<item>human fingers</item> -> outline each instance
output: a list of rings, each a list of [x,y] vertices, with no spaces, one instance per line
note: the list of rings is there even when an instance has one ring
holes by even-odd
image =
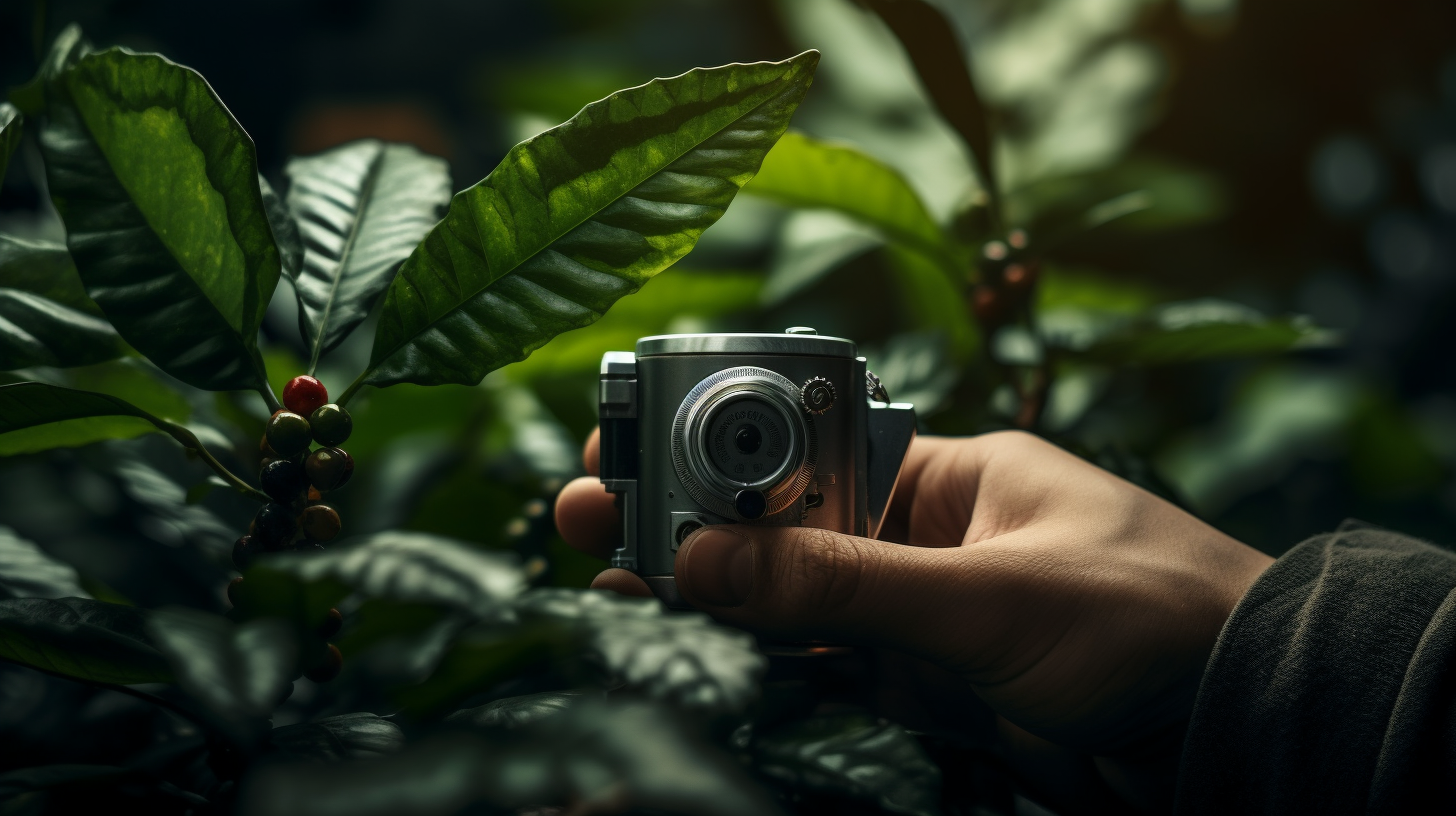
[[[627,570],[616,568],[610,568],[598,574],[591,583],[590,588],[608,591],[623,595],[635,597],[655,597],[648,585],[637,575]]]
[[[956,642],[962,621],[952,601],[962,593],[973,592],[974,571],[959,569],[944,550],[902,546],[813,528],[728,526],[703,528],[685,541],[675,560],[676,587],[688,602],[722,620],[787,640],[830,640],[888,646],[932,659],[943,658],[945,646]]]
[[[621,515],[615,504],[613,495],[605,490],[600,480],[593,476],[576,478],[559,493],[555,508],[555,517],[557,528],[567,543],[581,552],[603,559],[609,559],[613,551],[620,546],[623,532]]]
[[[583,445],[583,465],[587,473],[592,476],[600,476],[600,428],[595,428]]]

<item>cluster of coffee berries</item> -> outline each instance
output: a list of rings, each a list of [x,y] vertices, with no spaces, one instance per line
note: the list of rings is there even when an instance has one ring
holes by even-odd
[[[993,327],[1012,322],[1028,301],[1039,271],[1039,264],[1027,254],[1028,236],[1024,230],[1016,229],[1010,232],[1005,241],[993,240],[983,245],[979,267],[981,280],[971,290],[971,306],[977,318],[983,325]]]
[[[233,563],[244,572],[261,553],[306,549],[320,550],[341,531],[341,520],[335,509],[321,502],[325,493],[342,488],[353,474],[353,458],[339,446],[349,439],[353,420],[343,407],[329,402],[326,389],[319,380],[303,374],[292,379],[284,388],[283,407],[269,418],[261,444],[260,487],[272,500],[255,514],[248,533],[234,544]],[[325,644],[327,648],[306,674],[312,680],[323,683],[337,675],[342,659],[334,644]],[[331,631],[319,633],[325,640],[335,634],[342,619],[336,609],[330,612]],[[233,589],[244,579],[236,577],[229,587],[229,599],[233,601]]]

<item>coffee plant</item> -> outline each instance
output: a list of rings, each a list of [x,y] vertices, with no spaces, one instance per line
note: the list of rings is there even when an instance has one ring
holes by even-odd
[[[1045,272],[1063,241],[1158,205],[1144,190],[1002,190],[992,152],[996,116],[979,95],[950,25],[920,0],[866,0],[904,45],[935,108],[963,141],[980,181],[950,223],[938,223],[905,178],[866,151],[787,130],[819,59],[813,50],[784,61],[701,68],[615,92],[512,149],[489,176],[452,196],[449,167],[412,146],[367,139],[289,160],[281,195],[261,174],[251,139],[198,72],[154,54],[92,47],[74,26],[58,36],[35,77],[0,104],[0,178],[24,132],[35,141],[66,236],[64,246],[0,235],[0,446],[6,454],[77,447],[159,431],[212,475],[183,493],[148,462],[123,460],[106,466],[131,499],[180,526],[233,542],[206,551],[213,564],[230,564],[224,615],[204,602],[141,607],[44,548],[0,526],[0,659],[66,682],[73,701],[124,700],[126,715],[103,720],[108,742],[95,750],[0,748],[0,813],[67,813],[120,805],[158,813],[352,814],[681,812],[714,816],[773,813],[1012,813],[1014,781],[989,737],[988,711],[964,715],[982,729],[980,738],[917,733],[876,716],[867,691],[895,659],[830,650],[819,657],[766,657],[753,637],[652,601],[544,585],[541,555],[487,548],[404,528],[353,536],[336,491],[348,491],[357,461],[348,449],[359,431],[399,438],[414,432],[408,413],[368,415],[356,403],[387,387],[471,386],[598,318],[688,253],[742,190],[793,208],[832,210],[870,229],[917,306],[919,327],[945,345],[940,390],[1010,397],[1001,414],[1023,428],[1039,428],[1050,390],[1067,365],[1145,365],[1300,349],[1329,336],[1300,319],[1271,319],[1218,300],[1166,304],[1139,313],[1043,309]],[[282,277],[296,302],[301,357],[269,355],[258,334]],[[215,490],[255,503],[248,529],[224,529],[199,504]],[[355,378],[334,394],[319,365],[350,343],[368,349]],[[548,501],[534,498],[507,527],[518,538],[546,535]],[[194,410],[231,418],[251,435],[246,446],[204,423],[187,423]],[[645,326],[627,299],[614,311],[624,348]],[[813,283],[829,264],[770,283],[779,297]],[[601,352],[554,344],[522,366]],[[49,713],[30,716],[37,745],[53,746]],[[684,302],[717,296],[686,281],[670,292]],[[378,461],[379,445],[355,448],[362,474]]]

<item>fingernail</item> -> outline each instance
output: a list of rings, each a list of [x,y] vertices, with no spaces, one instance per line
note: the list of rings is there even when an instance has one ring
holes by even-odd
[[[711,606],[732,607],[740,605],[746,601],[752,588],[753,570],[753,555],[751,542],[747,538],[725,529],[707,528],[696,533],[686,541],[680,556],[683,560],[682,571],[686,587],[692,599]]]

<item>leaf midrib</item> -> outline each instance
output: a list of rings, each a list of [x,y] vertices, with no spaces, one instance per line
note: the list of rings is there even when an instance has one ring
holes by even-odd
[[[313,375],[320,359],[328,322],[336,302],[336,297],[344,272],[361,229],[365,214],[384,161],[388,146],[382,142],[379,152],[371,162],[365,176],[365,183],[359,194],[357,216],[351,227],[334,272],[327,299],[318,326],[312,346],[311,357],[307,373]]]
[[[728,122],[688,148],[674,155],[656,169],[637,179],[623,192],[581,219],[535,250],[526,255],[510,269],[497,276],[465,297],[439,317],[429,322],[425,328],[412,334],[398,343],[378,359],[380,365],[452,314],[458,311],[498,281],[513,273],[522,265],[559,241],[563,237],[590,220],[607,207],[615,203],[652,177],[660,173],[683,156],[768,103],[778,96],[777,92],[770,95],[761,102]],[[772,83],[789,83],[800,71],[800,66],[795,62],[802,54],[787,60],[789,69],[775,79]],[[379,367],[372,363],[356,380],[356,385],[360,384]],[[475,219],[470,219],[484,250],[487,244],[479,233],[479,226]],[[703,69],[694,69],[669,79],[675,79]],[[351,385],[349,392],[355,390],[355,385]],[[408,264],[409,258],[403,263]]]

